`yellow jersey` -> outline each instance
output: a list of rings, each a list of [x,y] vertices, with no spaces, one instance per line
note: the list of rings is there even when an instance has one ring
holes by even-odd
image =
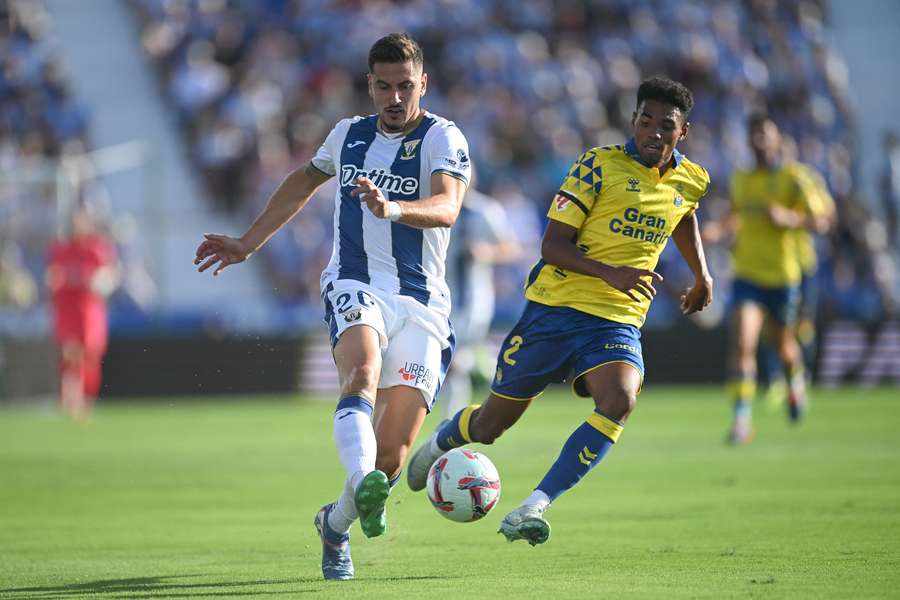
[[[802,275],[799,230],[780,227],[773,224],[768,215],[768,207],[774,203],[807,215],[813,214],[813,205],[818,202],[819,193],[815,189],[806,167],[794,162],[787,162],[773,169],[738,170],[733,174],[731,182],[731,194],[732,210],[738,215],[739,223],[733,249],[734,276],[762,287],[777,288],[798,285]]]
[[[676,226],[684,216],[692,214],[708,189],[710,180],[707,171],[675,150],[673,165],[660,176],[658,169],[645,166],[640,160],[633,138],[627,144],[594,148],[582,154],[570,169],[548,211],[548,218],[570,225],[578,230],[576,244],[588,258],[613,266],[627,266],[652,270]],[[526,281],[525,297],[532,301],[553,306],[565,306],[613,321],[639,327],[643,324],[651,301],[639,294],[637,302],[599,278],[564,270],[540,260],[532,269]]]
[[[821,175],[813,167],[800,163],[796,163],[799,174],[805,176],[810,187],[810,199],[809,206],[811,213],[816,216],[830,217],[836,210],[834,201],[828,190],[827,185]],[[818,264],[814,236],[812,232],[805,228],[793,230],[796,240],[798,256],[802,274],[809,275],[816,273]]]

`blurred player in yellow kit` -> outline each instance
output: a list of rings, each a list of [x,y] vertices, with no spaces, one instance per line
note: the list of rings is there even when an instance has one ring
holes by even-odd
[[[812,369],[815,363],[816,337],[816,317],[818,306],[818,284],[817,279],[818,259],[814,232],[804,228],[790,230],[796,237],[797,250],[802,274],[800,286],[800,297],[795,326],[795,333],[803,360],[805,369]],[[770,407],[777,408],[783,405],[788,395],[788,385],[784,375],[784,369],[777,352],[777,345],[764,342],[762,359],[765,363],[767,389],[763,395]],[[828,228],[833,227],[836,217],[836,207],[823,178],[815,169],[802,163],[795,163],[799,177],[807,176],[817,194],[810,195],[810,210],[825,220],[824,226]],[[765,331],[761,339],[766,340]]]
[[[575,394],[593,399],[593,410],[566,440],[560,454],[531,495],[503,519],[500,530],[510,541],[522,539],[533,545],[548,541],[551,526],[543,516],[549,505],[596,466],[617,440],[640,392],[644,370],[639,331],[662,276],[653,270],[668,240],[672,238],[696,277],[694,285],[683,294],[681,306],[685,315],[704,308],[712,300],[712,285],[701,244],[695,212],[710,183],[707,171],[677,151],[675,146],[687,136],[693,99],[690,91],[678,82],[658,77],[641,82],[632,121],[634,137],[625,144],[590,149],[576,160],[551,204],[541,249],[542,256],[527,278],[525,294],[528,302],[521,318],[502,344],[489,397],[483,405],[464,408],[440,426],[409,462],[408,482],[412,490],[424,489],[430,464],[445,451],[472,442],[491,443],[514,424],[549,383],[571,381]]]
[[[729,345],[730,390],[734,401],[734,418],[728,438],[732,443],[748,443],[753,437],[751,404],[756,392],[758,344],[767,316],[770,324],[770,335],[785,372],[789,417],[795,422],[801,419],[807,404],[803,356],[797,340],[796,327],[803,277],[815,273],[815,251],[812,233],[825,233],[833,219],[833,203],[818,175],[809,167],[794,161],[783,161],[781,135],[775,122],[762,112],[750,116],[748,124],[749,140],[755,161],[754,169],[734,172],[731,184],[732,213],[736,221],[736,233],[733,250],[734,272],[731,306]]]

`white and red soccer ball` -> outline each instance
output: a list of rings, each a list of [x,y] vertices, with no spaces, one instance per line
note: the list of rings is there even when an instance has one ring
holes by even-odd
[[[433,463],[428,475],[426,490],[431,503],[442,516],[457,522],[471,522],[481,519],[496,505],[500,497],[501,487],[498,471],[491,461],[482,453],[468,449],[458,448],[445,453]]]

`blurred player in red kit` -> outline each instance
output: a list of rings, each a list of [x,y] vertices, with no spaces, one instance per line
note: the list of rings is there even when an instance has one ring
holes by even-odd
[[[50,293],[55,337],[60,349],[60,408],[67,415],[79,420],[86,418],[100,389],[102,359],[107,347],[107,321],[106,298],[114,289],[116,282],[116,259],[114,247],[107,238],[96,230],[94,217],[86,207],[77,207],[73,212],[68,237],[58,239],[51,244],[48,255],[47,283]]]

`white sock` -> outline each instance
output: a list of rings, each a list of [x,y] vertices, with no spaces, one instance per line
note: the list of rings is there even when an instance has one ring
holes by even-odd
[[[445,452],[437,444],[437,435],[432,435],[430,440],[428,440],[428,446],[431,452],[431,455],[436,458]]]
[[[358,517],[358,513],[355,505],[354,494],[355,487],[351,487],[348,482],[343,492],[336,502],[335,507],[329,514],[328,519],[328,525],[336,532],[340,534],[347,533],[353,523]]]
[[[336,445],[340,459],[346,471],[348,480],[352,482],[354,489],[362,477],[375,469],[377,445],[370,414],[357,407],[339,409],[334,416],[334,434]]]
[[[429,442],[429,447],[432,458],[435,460],[442,455],[445,451],[438,446],[437,439],[437,435],[432,435],[432,436]]]
[[[522,502],[520,506],[533,505],[539,506],[540,510],[545,511],[550,505],[551,501],[548,495],[544,492],[540,490],[535,490],[532,494]]]
[[[353,496],[357,487],[358,487],[363,478],[372,470],[366,471],[360,470],[351,475],[346,481],[346,489],[349,489],[349,493]]]

